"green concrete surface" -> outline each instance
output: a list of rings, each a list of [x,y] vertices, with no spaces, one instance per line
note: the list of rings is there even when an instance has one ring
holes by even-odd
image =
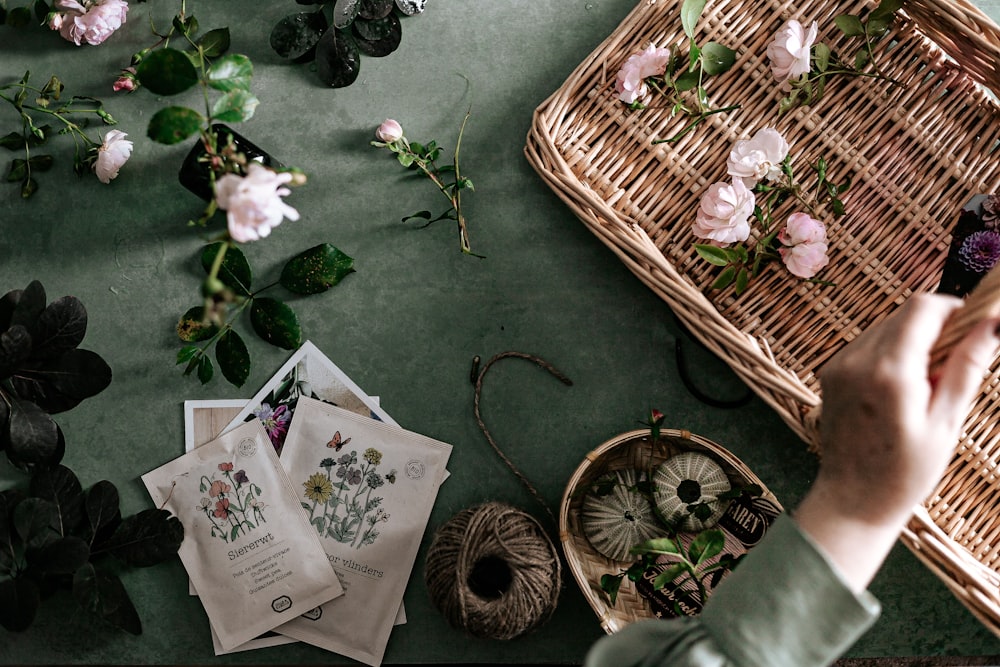
[[[567,480],[588,450],[637,424],[653,406],[666,413],[668,426],[690,429],[729,448],[761,476],[787,507],[794,507],[812,481],[818,462],[763,401],[730,410],[707,407],[686,391],[679,379],[672,349],[681,332],[668,309],[595,238],[534,172],[522,154],[533,111],[632,9],[635,0],[431,0],[425,14],[404,20],[401,49],[385,59],[363,58],[360,79],[348,89],[325,89],[307,66],[286,65],[267,46],[271,26],[300,7],[292,0],[194,0],[188,3],[204,28],[230,26],[234,52],[248,54],[255,64],[254,89],[261,102],[255,117],[237,129],[285,163],[303,168],[311,180],[287,199],[303,216],[245,250],[260,272],[276,271],[284,259],[317,243],[330,242],[355,258],[357,271],[326,295],[292,299],[307,337],[384,406],[403,427],[454,444],[450,478],[441,489],[405,599],[408,623],[393,630],[386,663],[578,663],[602,630],[569,574],[554,619],[531,635],[509,642],[466,638],[434,611],[422,582],[423,558],[432,530],[463,508],[488,500],[506,500],[544,518],[544,513],[487,445],[474,420],[470,360],[509,350],[533,353],[555,364],[575,382],[568,388],[526,363],[508,359],[489,373],[482,412],[495,437],[555,509]],[[52,298],[72,293],[88,307],[89,329],[84,345],[107,359],[115,375],[108,390],[57,419],[67,438],[66,460],[86,486],[105,478],[117,484],[127,513],[152,506],[138,476],[183,453],[183,400],[250,397],[289,355],[253,342],[254,368],[241,390],[218,379],[204,387],[174,367],[176,317],[198,301],[200,233],[184,223],[200,212],[199,201],[180,186],[175,175],[189,144],[166,148],[144,136],[149,117],[169,101],[142,90],[129,96],[112,96],[110,84],[131,54],[152,43],[147,16],[168,21],[179,2],[133,2],[127,25],[101,47],[75,47],[45,30],[0,28],[0,83],[16,80],[28,69],[40,80],[57,73],[73,93],[101,97],[135,144],[133,157],[111,185],[72,176],[67,142],[33,200],[21,202],[15,186],[0,182],[0,293],[40,279]],[[128,636],[79,614],[68,596],[47,602],[31,630],[18,634],[0,631],[0,663],[156,664],[307,663],[352,664],[348,659],[302,644],[220,657],[213,656],[207,619],[197,599],[188,596],[185,569],[176,561],[122,574],[145,626],[142,636]],[[882,619],[850,652],[852,657],[1000,655],[1000,644],[927,569],[900,545],[871,588],[885,606]],[[461,161],[477,190],[465,198],[473,248],[488,258],[463,257],[448,222],[418,231],[399,223],[407,213],[441,204],[427,183],[409,180],[388,154],[368,146],[374,127],[387,116],[400,120],[408,137],[452,147],[462,115],[471,107]],[[688,344],[702,386],[719,395],[738,395],[744,388],[723,364]],[[0,105],[0,135],[18,128],[18,117]],[[0,489],[21,481],[21,474],[0,462]]]

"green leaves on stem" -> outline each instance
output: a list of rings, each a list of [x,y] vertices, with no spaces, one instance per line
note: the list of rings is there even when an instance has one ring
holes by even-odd
[[[811,51],[811,69],[796,80],[790,80],[791,90],[779,103],[779,115],[796,107],[813,105],[823,97],[828,77],[838,75],[858,76],[886,81],[893,85],[901,85],[899,82],[883,74],[875,61],[874,44],[887,35],[896,13],[903,6],[903,0],[881,0],[880,4],[865,16],[844,14],[835,17],[834,22],[845,38],[860,38],[864,41],[857,50],[851,62],[845,62],[833,53],[828,45],[820,42],[813,45]]]
[[[740,108],[739,104],[718,108],[713,107],[704,84],[704,78],[722,74],[730,70],[735,63],[736,51],[712,40],[699,47],[695,39],[697,26],[706,5],[706,0],[684,0],[681,7],[681,19],[683,30],[688,39],[688,51],[686,55],[678,48],[672,53],[663,75],[646,79],[650,86],[664,97],[671,106],[671,115],[685,114],[693,119],[679,132],[668,139],[653,140],[653,143],[676,143],[712,115],[729,112]],[[641,108],[642,104],[635,102],[633,108]]]
[[[68,588],[80,607],[114,626],[133,634],[141,634],[141,621],[123,584],[104,556],[111,555],[123,566],[144,567],[161,563],[175,555],[183,539],[183,525],[166,510],[148,509],[122,520],[117,488],[107,480],[99,481],[85,491],[73,471],[62,465],[37,470],[30,479],[27,491],[12,489],[0,492],[0,625],[9,631],[24,631],[32,625],[43,598],[57,588]]]
[[[296,349],[302,342],[301,325],[293,309],[285,302],[272,297],[261,296],[262,292],[278,285],[295,294],[308,295],[321,293],[337,285],[354,270],[353,259],[330,244],[320,244],[289,259],[283,267],[278,281],[255,290],[253,286],[253,273],[249,262],[240,247],[230,242],[217,242],[203,247],[200,258],[207,275],[204,288],[205,304],[189,308],[180,319],[177,326],[178,338],[187,344],[177,353],[177,363],[185,366],[184,375],[195,373],[203,385],[214,378],[215,366],[209,354],[211,348],[215,346],[215,360],[226,380],[236,386],[242,386],[248,378],[252,367],[250,352],[243,337],[232,326],[249,307],[250,325],[257,338],[282,349]]]
[[[452,164],[438,166],[437,161],[440,157],[442,150],[434,140],[425,145],[417,142],[411,142],[404,136],[394,141],[371,141],[371,145],[378,148],[386,148],[394,154],[399,164],[428,178],[449,201],[451,207],[435,217],[430,211],[423,210],[404,217],[401,221],[424,220],[420,228],[425,228],[438,221],[446,219],[455,221],[459,232],[460,248],[463,253],[482,258],[485,256],[472,252],[469,237],[467,222],[462,210],[461,196],[464,190],[475,191],[473,181],[462,174],[459,159],[462,140],[471,111],[465,113],[456,142]]]
[[[90,138],[85,131],[93,117],[106,125],[113,125],[117,122],[103,107],[103,103],[96,98],[73,96],[67,101],[61,100],[66,86],[54,75],[40,88],[30,85],[30,72],[26,72],[18,82],[0,86],[0,100],[9,103],[19,118],[21,129],[0,136],[0,147],[22,153],[23,157],[13,158],[4,176],[7,182],[20,184],[21,197],[28,200],[40,187],[34,175],[51,170],[55,159],[51,154],[35,153],[36,148],[46,144],[57,135],[71,135],[74,142],[74,172],[81,176],[96,159],[101,142]]]

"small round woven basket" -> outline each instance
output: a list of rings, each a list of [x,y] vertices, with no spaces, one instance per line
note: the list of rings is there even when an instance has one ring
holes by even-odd
[[[660,439],[654,444],[647,428],[623,433],[605,442],[588,454],[569,479],[562,498],[559,515],[560,540],[568,567],[587,601],[598,617],[603,630],[610,635],[637,620],[655,617],[648,604],[627,578],[623,580],[615,605],[611,605],[607,595],[600,587],[601,575],[614,574],[630,563],[608,559],[593,548],[584,533],[581,524],[581,514],[584,498],[597,480],[608,473],[619,470],[650,471],[671,457],[682,452],[691,451],[707,455],[720,465],[734,486],[758,485],[763,491],[762,498],[781,508],[777,499],[757,476],[740,460],[721,446],[703,437],[684,430],[661,429]]]

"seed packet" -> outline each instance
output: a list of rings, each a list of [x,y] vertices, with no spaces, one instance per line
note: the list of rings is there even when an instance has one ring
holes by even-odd
[[[243,422],[257,417],[263,423],[276,450],[280,453],[299,398],[305,396],[323,401],[392,425],[398,425],[385,411],[310,341],[306,341],[238,413],[224,430],[228,430]]]
[[[228,651],[319,605],[343,594],[337,575],[330,566],[315,530],[305,519],[295,493],[259,420],[250,421],[141,477],[156,506],[166,508],[180,519],[186,534],[178,553],[198,593],[222,647]]]
[[[446,466],[452,446],[307,397],[301,397],[286,438],[280,460],[298,492],[301,513],[321,543],[344,588],[346,595],[277,628],[277,632],[377,667],[380,663],[438,490],[446,474]]]

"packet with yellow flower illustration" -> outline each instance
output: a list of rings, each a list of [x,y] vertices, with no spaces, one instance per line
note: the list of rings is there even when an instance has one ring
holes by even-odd
[[[279,459],[299,492],[300,510],[321,543],[341,582],[345,595],[277,628],[277,632],[371,665],[380,665],[437,492],[447,473],[446,466],[452,449],[451,445],[303,396],[299,401]]]
[[[155,504],[174,513],[184,526],[185,536],[178,553],[199,595],[214,631],[224,649],[232,649],[344,593],[337,576],[330,565],[315,531],[304,517],[294,491],[259,420],[255,419],[141,477]]]

